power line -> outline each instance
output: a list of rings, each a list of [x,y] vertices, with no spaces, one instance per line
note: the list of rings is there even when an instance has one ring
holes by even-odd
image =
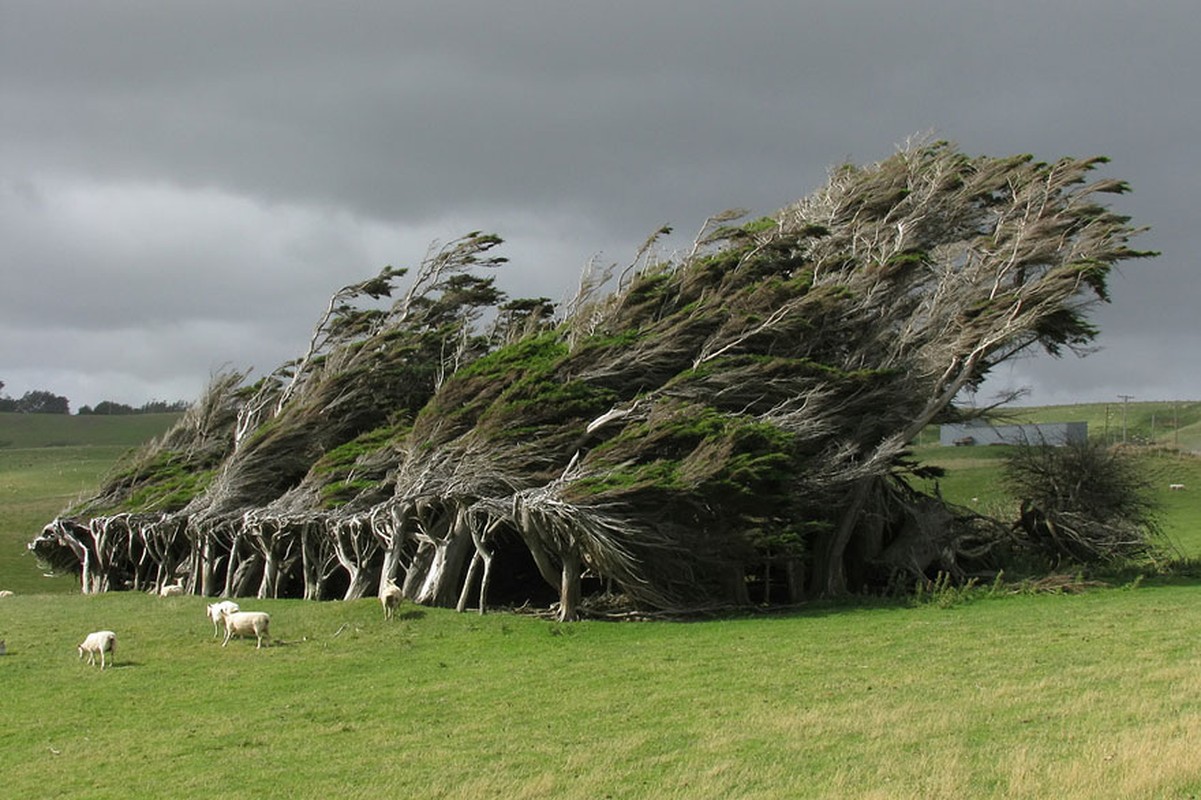
[[[1131,400],[1134,400],[1134,394],[1119,394],[1117,399],[1122,401],[1122,443],[1125,444],[1125,410],[1127,410],[1127,406]]]

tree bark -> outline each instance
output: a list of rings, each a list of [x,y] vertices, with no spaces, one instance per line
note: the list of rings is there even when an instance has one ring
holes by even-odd
[[[845,565],[843,561],[847,547],[854,533],[868,496],[877,479],[873,475],[859,479],[853,486],[848,504],[841,517],[834,536],[827,540],[819,550],[814,562],[814,586],[821,586],[821,591],[824,596],[835,596],[847,593]]]
[[[572,549],[562,555],[562,562],[560,592],[560,608],[558,618],[559,622],[577,621],[578,613],[581,596],[581,580],[582,566],[579,554]]]

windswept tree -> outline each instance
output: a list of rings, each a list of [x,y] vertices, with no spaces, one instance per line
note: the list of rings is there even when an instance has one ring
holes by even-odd
[[[1082,352],[1097,334],[1087,315],[1097,302],[1108,301],[1107,280],[1111,268],[1125,260],[1153,254],[1128,247],[1135,233],[1127,218],[1098,203],[1098,195],[1125,193],[1128,185],[1112,179],[1090,180],[1091,172],[1106,159],[1062,159],[1047,164],[1028,156],[971,159],[943,143],[913,146],[874,167],[836,169],[826,187],[782,214],[782,232],[810,233],[800,250],[813,277],[813,295],[838,294],[826,312],[807,315],[823,329],[823,342],[845,345],[823,359],[849,370],[861,368],[889,375],[886,393],[871,401],[880,428],[857,441],[848,441],[831,466],[863,471],[851,484],[834,533],[821,544],[814,575],[831,594],[845,588],[844,556],[853,539],[869,527],[867,510],[907,447],[925,425],[945,419],[955,397],[966,387],[976,386],[994,366],[1036,346],[1056,356],[1067,350]]]
[[[253,386],[224,391],[236,419],[225,424],[219,460],[183,505],[175,494],[164,535],[183,519],[195,591],[360,595],[392,579],[419,602],[484,608],[506,578],[522,574],[553,594],[560,619],[575,618],[587,591],[603,591],[642,608],[671,609],[788,600],[886,584],[896,572],[951,571],[989,552],[988,533],[941,502],[911,489],[908,445],[926,425],[967,415],[954,401],[997,365],[1028,350],[1083,351],[1097,333],[1088,318],[1116,264],[1148,254],[1128,246],[1138,229],[1097,199],[1127,186],[1091,175],[1105,160],[972,157],[943,142],[916,142],[878,164],[835,168],[823,189],[772,216],[743,223],[740,211],[707,220],[686,256],[656,259],[657,230],[626,269],[589,271],[559,316],[545,299],[508,301],[482,272],[498,265],[496,237],[476,233],[430,252],[402,298],[384,309],[352,302],[389,297],[402,271],[392,269],[335,293],[304,354]],[[166,471],[148,471],[67,516],[144,510]],[[51,539],[99,529],[92,519],[48,530]],[[154,463],[180,464],[186,435]]]
[[[1054,446],[1043,443],[1016,446],[1005,462],[1005,482],[1011,494],[1020,501],[1021,515],[1015,527],[1024,546],[1050,567],[1057,568],[1065,563],[1079,565],[1118,563],[1146,555],[1153,549],[1160,534],[1157,505],[1149,476],[1129,450],[1093,441]]]

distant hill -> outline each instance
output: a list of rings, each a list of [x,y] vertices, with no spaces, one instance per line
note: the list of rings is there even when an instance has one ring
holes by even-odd
[[[1123,403],[1115,398],[1115,402],[1085,404],[1016,408],[1005,413],[1006,421],[1023,422],[1060,422],[1083,421],[1088,423],[1090,437],[1101,438],[1110,443],[1160,444],[1194,452],[1201,452],[1201,401],[1155,401]]]
[[[17,449],[50,447],[113,446],[135,447],[164,432],[183,415],[176,413],[113,415],[88,415],[0,413],[0,449]]]

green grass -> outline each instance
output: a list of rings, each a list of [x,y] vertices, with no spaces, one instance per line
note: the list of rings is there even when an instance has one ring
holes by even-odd
[[[133,447],[163,433],[179,418],[180,414],[95,415],[26,414],[0,413],[0,451],[10,449],[80,446],[119,446],[125,448]]]
[[[1186,797],[1201,792],[1201,621],[1198,586],[1145,586],[1079,595],[986,597],[952,607],[821,607],[788,616],[682,623],[556,623],[508,614],[477,615],[403,606],[399,619],[385,624],[377,602],[246,601],[242,605],[270,611],[278,645],[257,652],[251,639],[219,647],[200,598],[159,598],[133,593],[0,600],[0,632],[10,651],[0,662],[0,754],[7,797],[167,797],[373,797],[382,792],[434,798],[609,797],[734,798]],[[117,665],[104,673],[79,661],[74,648],[88,631],[106,627],[118,631]]]

